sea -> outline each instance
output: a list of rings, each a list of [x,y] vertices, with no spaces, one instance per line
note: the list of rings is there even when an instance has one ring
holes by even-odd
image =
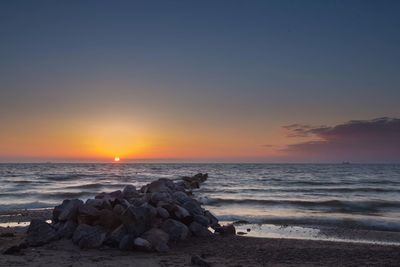
[[[269,225],[268,231],[279,233],[279,229],[290,227],[291,231],[296,232],[299,227],[305,228],[310,227],[322,229],[329,227],[349,229],[400,232],[400,164],[187,164],[127,164],[123,163],[97,164],[63,164],[47,163],[45,164],[0,164],[0,211],[20,209],[35,209],[50,208],[61,203],[65,199],[77,198],[85,200],[101,192],[109,192],[121,189],[128,184],[132,184],[139,188],[143,185],[159,178],[179,179],[183,176],[189,176],[200,172],[209,174],[209,179],[193,193],[202,203],[222,221],[237,222],[259,228]]]

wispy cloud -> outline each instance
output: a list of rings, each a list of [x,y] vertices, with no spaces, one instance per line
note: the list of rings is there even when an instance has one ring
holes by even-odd
[[[331,160],[338,161],[342,160],[363,161],[376,161],[380,162],[389,161],[400,161],[400,119],[383,117],[371,120],[355,120],[334,126],[316,126],[296,124],[285,126],[284,127],[288,132],[288,137],[308,137],[310,141],[291,144],[282,150],[292,157],[307,158],[311,160]]]

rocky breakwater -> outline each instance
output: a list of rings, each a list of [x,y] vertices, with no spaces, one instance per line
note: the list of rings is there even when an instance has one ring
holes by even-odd
[[[144,186],[138,190],[132,185],[127,185],[123,190],[99,194],[93,199],[88,199],[85,203],[78,199],[72,199],[64,200],[61,205],[55,207],[51,224],[38,220],[32,220],[27,232],[26,245],[31,246],[39,246],[61,238],[72,239],[72,242],[82,248],[97,248],[101,246],[115,247],[124,250],[135,250],[164,252],[169,250],[168,243],[186,239],[192,236],[205,237],[216,235],[226,235],[235,234],[235,229],[233,225],[221,226],[213,214],[202,207],[200,202],[194,198],[192,189],[199,188],[201,184],[207,180],[208,175],[199,173],[191,177],[184,177],[180,180],[176,181],[164,178],[159,179]]]

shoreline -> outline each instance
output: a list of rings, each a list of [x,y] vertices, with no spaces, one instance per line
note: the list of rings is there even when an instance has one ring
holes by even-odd
[[[22,250],[20,254],[14,255],[1,255],[0,260],[0,266],[41,266],[49,264],[55,264],[59,266],[145,266],[192,266],[190,260],[192,255],[200,255],[214,266],[322,266],[360,266],[364,265],[373,266],[396,266],[400,261],[400,250],[398,245],[355,242],[344,242],[340,240],[323,240],[283,238],[259,236],[253,228],[247,235],[225,236],[215,236],[211,239],[195,237],[176,243],[172,243],[167,253],[153,253],[134,251],[123,251],[106,247],[98,249],[82,249],[72,244],[71,240],[59,240],[41,247],[31,247]],[[51,218],[52,209],[24,210],[4,211],[0,212],[0,223],[12,219],[29,220],[33,218],[40,218],[47,219]],[[19,243],[24,239],[27,226],[20,226],[14,227],[0,227],[0,251],[3,252],[6,248]],[[244,224],[236,228],[239,233],[249,225]],[[395,233],[399,236],[400,241],[400,233]],[[388,235],[394,234],[389,232]]]
[[[299,225],[264,224],[258,223],[249,223],[241,221],[234,222],[230,221],[221,221],[222,224],[234,223],[237,232],[239,236],[254,238],[285,239],[311,241],[323,241],[338,242],[360,244],[370,244],[386,246],[400,246],[400,232],[392,231],[367,230],[363,229],[336,227],[333,226]],[[39,219],[51,222],[53,208],[36,209],[12,210],[0,211],[0,234],[8,231],[8,230],[20,233],[25,232],[32,219]]]

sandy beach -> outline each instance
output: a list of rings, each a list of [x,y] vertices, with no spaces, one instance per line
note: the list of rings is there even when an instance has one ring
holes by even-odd
[[[122,251],[104,246],[99,249],[82,249],[72,244],[71,240],[60,240],[41,247],[29,247],[14,255],[1,255],[0,260],[0,266],[42,266],[46,265],[69,266],[192,266],[191,259],[193,255],[200,255],[212,266],[398,266],[400,259],[400,247],[396,246],[372,244],[360,244],[347,242],[262,238],[239,236],[215,236],[211,238],[192,238],[170,245],[170,251],[165,253],[154,253],[134,251]],[[2,252],[8,247],[21,243],[25,236],[26,227],[0,227],[0,248]],[[1,223],[24,221],[34,218],[48,218],[51,210],[43,210],[39,211],[18,211],[1,213]]]

